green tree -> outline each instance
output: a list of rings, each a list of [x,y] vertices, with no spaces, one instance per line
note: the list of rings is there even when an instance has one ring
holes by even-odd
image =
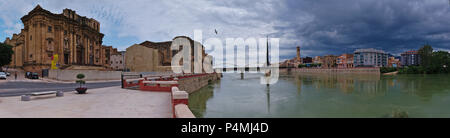
[[[449,68],[448,70],[450,63],[450,53],[449,53],[445,51],[436,51],[438,52],[433,52],[432,59],[432,67],[431,67],[433,72],[436,73],[449,73]]]
[[[431,64],[432,60],[433,49],[430,45],[426,44],[428,45],[425,45],[421,48],[420,48],[418,52],[420,56],[420,65],[426,68],[427,68],[431,67],[432,63]]]
[[[2,43],[0,43],[0,68],[11,63],[12,59],[12,56],[14,52],[13,53],[12,46]]]

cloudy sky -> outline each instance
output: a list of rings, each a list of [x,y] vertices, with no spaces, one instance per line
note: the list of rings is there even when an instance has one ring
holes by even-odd
[[[302,56],[315,56],[320,55],[349,53],[358,48],[372,48],[381,49],[396,55],[407,50],[417,49],[422,45],[428,43],[438,50],[450,50],[450,7],[449,0],[225,0],[94,0],[0,0],[0,42],[14,33],[19,33],[23,25],[19,19],[33,9],[37,4],[54,13],[61,13],[64,8],[76,10],[78,14],[97,19],[101,24],[101,32],[105,34],[104,45],[111,45],[124,51],[128,46],[148,40],[153,41],[165,41],[170,40],[175,36],[183,35],[192,37],[195,29],[203,30],[203,39],[214,37],[222,38],[225,43],[225,38],[247,38],[251,37],[258,38],[268,35],[275,38],[280,38],[280,59],[286,59],[296,56],[295,47],[299,45],[302,47]],[[216,36],[214,32],[216,28],[219,32]]]

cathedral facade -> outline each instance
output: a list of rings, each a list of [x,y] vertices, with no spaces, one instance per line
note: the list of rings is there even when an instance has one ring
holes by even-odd
[[[102,46],[102,42],[104,34],[100,33],[100,23],[94,19],[78,15],[75,11],[68,9],[64,9],[62,14],[54,14],[38,6],[21,18],[24,27],[19,34],[14,34],[11,39],[7,38],[4,42],[12,46],[14,53],[10,67],[17,67],[22,68],[26,71],[38,72],[43,69],[49,69],[54,63],[58,67],[65,67],[73,65],[90,66],[95,66],[99,67],[108,66],[109,64],[108,54],[112,53],[112,48]]]

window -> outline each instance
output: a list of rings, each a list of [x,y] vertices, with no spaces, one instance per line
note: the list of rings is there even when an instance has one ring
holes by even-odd
[[[67,35],[67,30],[64,30],[64,35]]]
[[[167,58],[170,58],[170,49],[167,49]]]
[[[69,42],[69,40],[68,39],[64,39],[64,48],[68,48]]]
[[[32,40],[32,35],[30,35],[30,40]]]
[[[122,61],[120,61],[120,64],[122,64]]]
[[[50,26],[48,26],[48,32],[52,32],[52,27]]]

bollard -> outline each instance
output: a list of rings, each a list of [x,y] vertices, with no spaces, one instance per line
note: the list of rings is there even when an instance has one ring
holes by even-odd
[[[124,86],[124,82],[123,71],[121,74],[121,84],[122,82],[121,87],[123,90]]]
[[[65,94],[61,91],[58,91],[56,94],[57,97],[63,97],[64,95]]]
[[[22,95],[21,97],[21,101],[30,101],[30,96],[28,95]]]

